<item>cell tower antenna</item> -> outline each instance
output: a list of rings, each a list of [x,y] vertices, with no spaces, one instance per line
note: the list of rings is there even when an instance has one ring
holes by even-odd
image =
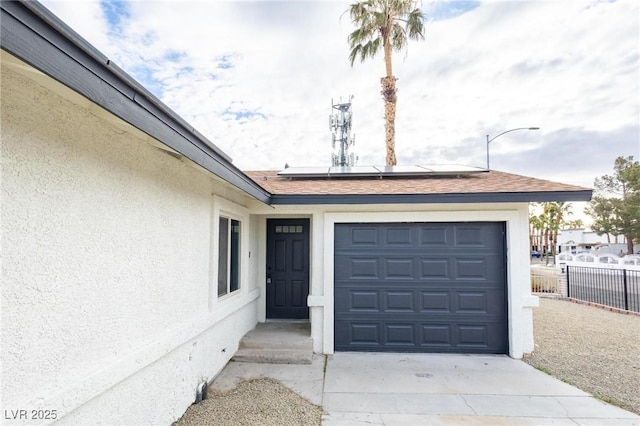
[[[332,150],[337,151],[331,153],[331,165],[335,167],[351,167],[357,164],[358,157],[353,153],[349,153],[349,149],[355,145],[355,135],[350,134],[353,120],[353,114],[351,109],[354,96],[350,94],[348,102],[343,103],[341,97],[339,103],[334,104],[333,98],[331,101],[332,105],[332,113],[330,116],[330,130],[332,134]]]

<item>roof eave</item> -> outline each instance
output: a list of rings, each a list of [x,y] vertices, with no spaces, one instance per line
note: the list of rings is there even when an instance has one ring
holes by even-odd
[[[263,203],[270,203],[270,194],[232,164],[228,156],[200,134],[185,121],[127,74],[112,63],[108,59],[38,2],[4,2],[0,3],[0,47],[100,106],[121,119],[188,158],[205,169]]]
[[[271,205],[321,205],[336,204],[340,205],[351,204],[424,204],[447,203],[494,203],[525,202],[554,202],[589,201],[592,196],[592,190],[579,190],[575,191],[549,191],[515,192],[471,193],[425,194],[303,194],[299,195],[271,194]]]

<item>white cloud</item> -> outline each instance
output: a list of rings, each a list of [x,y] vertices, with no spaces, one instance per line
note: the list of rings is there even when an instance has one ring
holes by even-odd
[[[494,135],[515,127],[540,126],[539,132],[512,132],[491,143],[491,166],[501,170],[591,187],[594,177],[611,172],[616,155],[640,155],[640,5],[634,0],[607,2],[586,0],[554,1],[485,2],[453,18],[428,22],[425,41],[410,43],[407,54],[395,53],[393,70],[398,78],[397,151],[400,164],[457,163],[484,167],[487,134]],[[330,102],[353,94],[354,128],[361,165],[384,163],[383,107],[378,82],[384,71],[382,58],[349,67],[346,37],[352,27],[345,12],[350,1],[261,2],[147,1],[128,3],[128,14],[116,28],[110,28],[97,2],[43,2],[46,6],[147,87],[233,158],[241,169],[279,169],[286,163],[296,166],[329,164],[330,140],[328,121]]]

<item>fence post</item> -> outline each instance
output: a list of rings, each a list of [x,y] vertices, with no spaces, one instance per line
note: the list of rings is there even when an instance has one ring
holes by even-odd
[[[566,281],[567,287],[566,285],[567,292],[567,296],[565,297],[569,298],[571,297],[570,292],[570,268],[568,264],[566,266]]]
[[[559,272],[558,275],[557,279],[558,285],[557,290],[563,298],[567,298],[568,296],[567,278],[566,271],[566,265],[563,272]]]
[[[625,310],[629,311],[628,296],[628,292],[627,285],[628,283],[627,278],[626,269],[622,269],[623,274],[623,278],[624,294],[624,302]]]

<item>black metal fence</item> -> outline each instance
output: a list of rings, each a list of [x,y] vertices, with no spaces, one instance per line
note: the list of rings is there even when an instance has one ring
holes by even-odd
[[[640,271],[623,269],[614,269],[566,265],[568,297],[584,301],[596,303],[633,312],[640,312]]]

